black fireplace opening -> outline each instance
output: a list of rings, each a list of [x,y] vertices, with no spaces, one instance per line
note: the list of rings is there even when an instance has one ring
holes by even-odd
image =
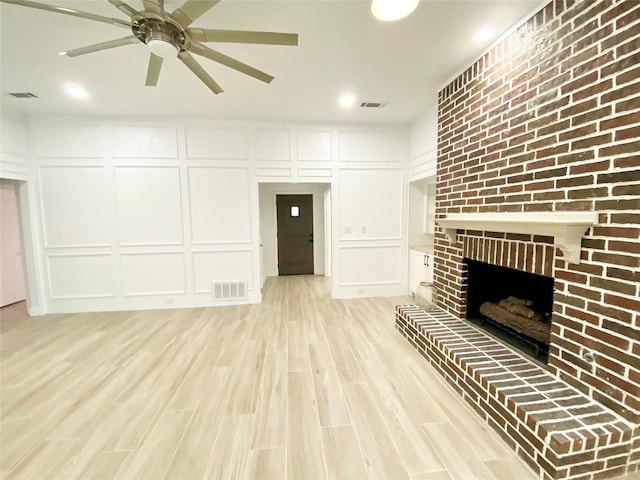
[[[549,339],[553,306],[554,278],[535,274],[465,258],[463,262],[467,265],[467,320],[542,363],[547,365],[549,350]]]

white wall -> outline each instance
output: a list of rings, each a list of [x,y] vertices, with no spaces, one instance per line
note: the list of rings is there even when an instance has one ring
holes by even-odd
[[[22,180],[26,180],[28,176],[26,132],[26,117],[3,106],[0,110],[0,178]]]
[[[412,123],[410,129],[410,141],[409,180],[412,181],[435,176],[436,172],[437,148],[437,102],[434,101],[434,104]]]
[[[407,267],[406,231],[407,219],[407,185],[405,163],[407,141],[401,134],[374,130],[366,131],[346,130],[338,134],[338,168],[334,178],[332,194],[333,219],[332,272],[333,296],[340,297],[395,295],[406,293]]]
[[[277,256],[276,221],[275,199],[277,194],[285,193],[294,194],[311,194],[313,198],[314,260],[314,275],[324,275],[325,244],[324,231],[325,226],[324,215],[324,192],[330,188],[330,184],[313,184],[298,183],[294,184],[276,183],[259,183],[260,234],[262,249],[262,270],[263,280],[270,276],[277,276],[278,272],[276,260]]]
[[[336,297],[398,294],[406,292],[406,248],[403,244],[403,233],[406,229],[406,148],[408,133],[404,126],[383,127],[234,122],[195,120],[113,120],[67,117],[38,117],[30,119],[28,137],[31,161],[29,180],[35,187],[36,215],[40,244],[35,256],[42,271],[45,312],[87,311],[213,305],[211,285],[214,281],[248,281],[249,302],[261,301],[259,183],[296,183],[295,190],[305,183],[333,184],[333,293]]]

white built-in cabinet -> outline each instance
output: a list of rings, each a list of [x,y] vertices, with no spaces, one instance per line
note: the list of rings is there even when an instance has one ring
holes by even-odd
[[[415,294],[417,288],[421,282],[433,283],[433,259],[433,253],[428,253],[424,251],[412,249],[410,251],[409,280],[409,288],[411,293]]]

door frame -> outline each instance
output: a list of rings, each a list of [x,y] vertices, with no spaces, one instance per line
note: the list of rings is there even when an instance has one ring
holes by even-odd
[[[325,240],[324,244],[325,248],[324,257],[325,263],[324,276],[330,278],[332,275],[332,221],[332,191],[330,187],[324,193],[324,219],[323,217],[324,225],[324,232],[323,232]]]
[[[0,284],[2,288],[2,300],[0,308],[20,302],[26,301],[27,284],[25,270],[20,212],[20,208],[18,195],[19,183],[15,181],[0,179],[0,188],[3,194],[1,203],[6,201],[6,205],[2,203],[1,219],[6,215],[7,220],[0,228],[0,243],[6,241],[8,246],[17,247],[18,250],[3,250],[3,255],[0,261],[0,270],[2,277]],[[2,230],[5,225],[8,231]],[[6,262],[6,275],[4,273]]]

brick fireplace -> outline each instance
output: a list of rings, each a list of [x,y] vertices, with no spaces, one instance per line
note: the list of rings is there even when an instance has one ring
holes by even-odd
[[[467,215],[571,212],[578,216],[585,212],[597,212],[595,225],[586,226],[573,257],[556,236],[479,228],[478,222],[454,229],[453,239],[441,228],[436,229],[434,282],[441,314],[399,307],[396,318],[399,331],[432,363],[543,478],[607,478],[640,469],[640,188],[640,5],[636,0],[553,1],[493,48],[439,93],[436,218],[442,220]],[[507,377],[491,380],[482,370],[489,358],[472,343],[476,333],[460,321],[466,315],[467,271],[464,258],[554,277],[554,290],[548,365],[531,375],[545,379],[533,383],[504,364],[494,365]],[[500,381],[523,385],[538,399],[531,404],[509,397]],[[582,404],[595,414],[587,421],[576,409]],[[488,348],[519,364],[491,340]],[[574,392],[567,397],[554,397],[554,388]],[[550,418],[563,419],[548,429]]]

